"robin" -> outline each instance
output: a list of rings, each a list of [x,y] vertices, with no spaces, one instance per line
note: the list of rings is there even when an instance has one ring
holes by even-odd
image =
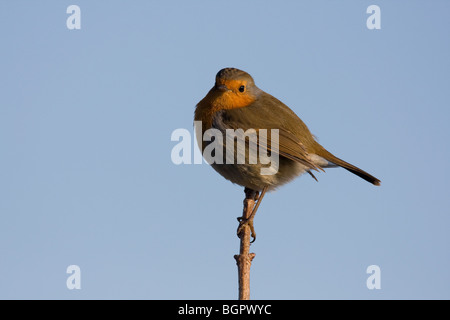
[[[279,161],[277,171],[271,175],[265,175],[261,174],[262,163],[249,163],[246,155],[246,163],[225,163],[211,163],[212,167],[225,178],[234,183],[255,191],[257,194],[261,193],[249,219],[241,221],[237,235],[246,223],[251,229],[253,239],[255,239],[255,234],[253,226],[253,217],[266,192],[274,189],[307,172],[317,181],[312,171],[324,171],[323,168],[341,167],[369,182],[376,186],[380,185],[380,180],[355,166],[335,156],[318,143],[305,124],[292,110],[278,99],[258,88],[255,84],[253,79],[247,72],[234,68],[224,68],[217,73],[214,86],[202,100],[196,106],[194,120],[201,121],[202,137],[208,129],[217,129],[226,135],[227,129],[260,130],[278,129],[278,147],[274,149],[270,138],[263,145],[271,152],[277,152]],[[200,148],[203,152],[210,142],[199,139]],[[226,149],[227,139],[223,139],[220,144]],[[249,143],[246,143],[244,152],[249,150]],[[239,150],[235,150],[234,156],[236,160]],[[257,141],[258,146],[263,144]]]

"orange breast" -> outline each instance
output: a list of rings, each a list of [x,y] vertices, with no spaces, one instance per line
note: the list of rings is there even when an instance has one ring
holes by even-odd
[[[252,95],[248,94],[239,94],[233,91],[223,92],[212,88],[209,92],[197,105],[195,112],[195,121],[202,121],[202,131],[203,133],[208,129],[212,127],[213,118],[216,112],[223,110],[245,107],[253,103],[256,99]]]

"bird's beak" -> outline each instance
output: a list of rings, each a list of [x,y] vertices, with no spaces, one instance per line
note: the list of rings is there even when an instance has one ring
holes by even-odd
[[[226,85],[220,84],[222,85],[216,85],[216,89],[223,92],[229,91],[229,90]]]

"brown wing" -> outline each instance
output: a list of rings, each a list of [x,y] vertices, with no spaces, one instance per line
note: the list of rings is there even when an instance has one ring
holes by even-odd
[[[264,148],[266,148],[272,152],[276,152],[280,154],[279,155],[304,165],[308,168],[314,170],[318,171],[319,170],[324,171],[322,168],[314,164],[311,160],[308,153],[303,145],[296,136],[289,132],[283,129],[272,129],[271,134],[267,134],[267,147],[264,143],[264,139],[258,139],[258,145],[260,145]],[[272,130],[278,130],[278,149],[272,136],[275,132]]]
[[[309,155],[301,141],[293,134],[281,127],[259,128],[254,128],[249,125],[248,121],[240,121],[244,117],[239,117],[239,113],[234,112],[240,109],[233,110],[224,110],[216,113],[213,122],[213,126],[223,132],[227,129],[231,129],[235,130],[240,129],[246,131],[253,128],[258,134],[257,146],[270,151],[278,153],[281,156],[304,165],[311,170],[319,170],[323,171],[323,169],[313,163],[309,156]],[[266,139],[261,138],[261,130],[266,128]],[[278,145],[277,147],[275,136],[271,135],[278,133]],[[275,129],[277,131],[271,131]]]

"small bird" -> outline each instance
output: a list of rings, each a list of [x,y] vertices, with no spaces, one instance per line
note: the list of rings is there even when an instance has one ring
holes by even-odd
[[[234,156],[235,160],[239,152],[246,152],[245,163],[239,164],[236,160],[232,163],[211,163],[212,167],[227,180],[244,187],[261,193],[249,219],[242,221],[238,230],[238,235],[244,224],[249,225],[254,239],[253,217],[266,191],[274,189],[307,172],[317,181],[312,171],[324,171],[323,168],[341,167],[375,185],[380,185],[380,180],[355,166],[333,155],[320,145],[302,120],[287,106],[278,99],[258,88],[253,79],[247,72],[234,68],[224,68],[217,73],[214,86],[202,100],[196,106],[194,120],[201,121],[202,137],[208,129],[218,129],[225,135],[227,129],[241,129],[245,131],[249,129],[260,130],[278,129],[279,134],[278,149],[279,160],[278,171],[271,175],[261,175],[261,169],[265,165],[259,162],[252,164],[248,161],[249,144],[245,143],[246,150],[235,150]],[[198,139],[202,153],[211,142]],[[267,150],[274,152],[269,138],[264,146]],[[222,146],[226,148],[227,139],[223,139]],[[261,146],[259,140],[257,145]]]

